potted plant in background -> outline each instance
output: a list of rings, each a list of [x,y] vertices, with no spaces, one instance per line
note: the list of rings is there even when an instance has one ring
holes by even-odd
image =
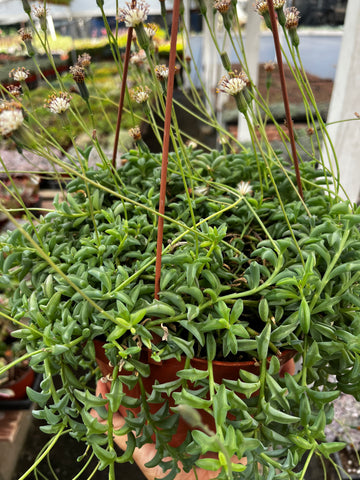
[[[14,175],[10,178],[4,173],[2,176],[2,180],[0,188],[0,200],[4,208],[13,211],[16,216],[20,217],[23,211],[23,205],[27,208],[34,207],[39,204],[39,189],[40,177],[33,175],[28,175],[24,174],[20,175]]]
[[[27,360],[19,361],[16,359],[21,359],[26,352],[25,348],[22,346],[18,340],[11,337],[11,333],[13,326],[10,322],[1,317],[0,324],[0,364],[2,368],[6,367],[10,364],[11,368],[6,368],[6,372],[0,376],[0,409],[17,408],[26,408],[31,402],[27,401],[26,388],[34,386],[35,375],[33,370],[29,366]]]
[[[7,313],[20,328],[12,334],[26,345],[31,367],[44,375],[40,394],[28,389],[29,397],[40,406],[33,414],[48,423],[42,429],[57,438],[69,429],[73,437],[88,444],[99,460],[99,469],[109,468],[109,478],[114,478],[114,463],[130,460],[135,447],[155,441],[157,452],[150,465],[160,465],[171,479],[179,473],[179,460],[187,472],[195,466],[220,472],[218,478],[231,478],[234,472],[241,478],[303,478],[313,454],[327,457],[343,445],[337,442],[325,443],[324,427],[332,420],[332,402],[342,391],[358,396],[358,302],[360,259],[359,252],[358,209],[340,198],[340,187],[326,167],[316,168],[317,160],[311,152],[305,152],[309,160],[285,166],[265,138],[255,136],[254,121],[263,135],[264,125],[251,105],[253,100],[271,117],[265,103],[254,95],[255,87],[244,72],[233,73],[226,54],[221,55],[227,74],[219,83],[218,89],[233,96],[252,133],[252,146],[237,151],[225,143],[221,151],[206,151],[183,143],[175,118],[170,129],[171,82],[166,86],[164,79],[174,74],[174,57],[170,53],[169,68],[152,64],[152,43],[143,27],[147,7],[141,4],[124,8],[119,16],[129,24],[127,60],[134,28],[150,68],[155,108],[165,109],[164,155],[152,154],[143,142],[137,126],[131,132],[137,148],[124,154],[120,169],[104,155],[94,132],[81,121],[101,159],[97,170],[87,166],[90,149],[80,150],[71,134],[67,115],[71,110],[71,96],[65,89],[51,94],[46,107],[61,116],[77,153],[64,163],[47,149],[40,149],[57,165],[61,165],[71,175],[64,202],[54,201],[54,211],[35,221],[28,209],[28,223],[23,226],[8,212],[17,229],[1,236],[0,268],[4,279],[16,287]],[[149,103],[149,90],[140,84],[131,90],[134,102],[141,103],[158,139],[162,140]],[[85,79],[87,66],[82,57],[71,72],[94,123]],[[95,396],[93,379],[102,375],[110,386],[106,399]],[[128,449],[120,458],[114,450],[113,434],[128,435]],[[301,366],[294,375],[280,375],[281,366],[294,356]],[[126,414],[126,427],[114,433],[112,417],[119,410]],[[229,4],[227,10],[219,9],[227,31],[234,12]],[[217,363],[224,368],[231,361],[232,374],[215,372]],[[20,108],[10,104],[2,109],[19,117]],[[158,374],[173,368],[175,377],[160,378]],[[166,155],[169,136],[175,145],[174,153]],[[93,408],[107,422],[99,423],[90,413]],[[120,102],[125,98],[126,77],[124,73]],[[180,413],[193,430],[184,431]],[[247,467],[232,460],[247,457]],[[54,375],[60,378],[60,387],[54,387]],[[261,14],[266,2],[256,2]],[[216,458],[199,458],[210,451]],[[27,110],[33,126],[37,117]],[[145,70],[139,70],[139,79],[145,79]],[[175,432],[181,433],[181,440],[174,440]],[[226,130],[215,124],[223,137]],[[210,113],[205,121],[215,123]],[[305,466],[297,473],[301,459]],[[295,32],[285,38],[296,39]],[[201,100],[193,93],[197,106]],[[149,380],[155,370],[157,378]],[[164,95],[169,93],[165,108]]]

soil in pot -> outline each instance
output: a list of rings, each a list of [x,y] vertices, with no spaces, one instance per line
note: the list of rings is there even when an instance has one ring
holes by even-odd
[[[15,370],[13,377],[4,383],[0,385],[0,408],[2,408],[2,402],[3,400],[7,401],[22,400],[27,397],[26,388],[33,385],[35,378],[34,372],[31,368],[28,367],[24,368],[19,368]],[[1,393],[3,392],[9,392],[7,393]]]

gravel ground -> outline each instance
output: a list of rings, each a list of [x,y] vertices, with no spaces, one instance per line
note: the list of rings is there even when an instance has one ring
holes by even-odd
[[[329,441],[335,441],[335,440],[348,442],[353,445],[358,450],[360,450],[360,402],[356,401],[352,396],[343,393],[334,403],[334,420],[331,425],[326,427],[326,434]]]

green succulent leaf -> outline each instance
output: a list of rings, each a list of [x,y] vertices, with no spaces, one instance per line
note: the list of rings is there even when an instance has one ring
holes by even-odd
[[[44,407],[49,399],[51,395],[51,393],[38,392],[34,390],[30,387],[27,387],[26,390],[27,395],[30,401],[31,401],[37,404],[41,407]]]

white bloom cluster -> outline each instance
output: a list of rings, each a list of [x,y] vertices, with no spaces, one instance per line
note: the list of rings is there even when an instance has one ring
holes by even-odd
[[[294,7],[290,7],[292,8],[287,8],[285,11],[286,22],[285,27],[288,29],[293,29],[298,27],[298,25],[300,17],[300,13],[298,9]]]
[[[19,82],[24,81],[29,77],[30,71],[28,70],[24,67],[19,67],[15,69],[12,69],[9,74],[10,79],[12,77],[14,80]]]
[[[256,11],[261,15],[262,15],[267,12],[268,12],[268,7],[267,0],[257,0],[255,6]]]
[[[16,102],[5,102],[0,105],[0,133],[2,136],[6,136],[10,135],[13,131],[17,130],[23,123],[24,119],[20,104]]]
[[[128,1],[125,8],[119,8],[118,12],[118,16],[119,20],[125,22],[126,27],[135,27],[144,22],[147,18],[149,11],[149,5],[144,2],[140,0],[136,2],[135,6],[131,5]]]
[[[280,9],[284,6],[285,2],[285,0],[274,0],[273,4],[275,9],[275,10]]]
[[[240,75],[234,75],[236,76],[229,77],[225,76],[221,78],[218,84],[216,92],[219,93],[221,92],[230,95],[234,96],[236,95],[245,89],[247,85],[245,79]]]
[[[144,86],[146,87],[139,86],[132,89],[130,91],[131,98],[137,103],[142,104],[140,103],[145,103],[148,99],[150,95],[151,91],[148,87]]]
[[[237,185],[237,189],[242,196],[244,196],[252,193],[252,189],[250,183],[251,182],[246,182],[242,181]]]
[[[145,31],[149,38],[153,38],[155,35],[158,29],[158,26],[155,24],[151,23],[146,25],[145,26]]]
[[[158,80],[165,80],[167,79],[169,74],[169,70],[167,66],[165,65],[159,65],[155,66],[155,74]]]
[[[60,92],[57,94],[53,94],[48,98],[47,102],[44,106],[49,109],[52,113],[58,114],[62,114],[63,113],[67,110],[69,109],[71,100],[72,98],[70,95],[65,92]]]

